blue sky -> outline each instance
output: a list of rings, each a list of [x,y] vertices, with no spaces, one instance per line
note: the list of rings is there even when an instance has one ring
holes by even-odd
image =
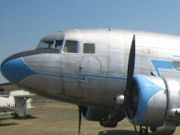
[[[21,51],[32,49],[36,47],[41,37],[50,33],[53,33],[57,31],[75,28],[108,28],[109,26],[113,28],[124,29],[128,29],[149,31],[163,33],[171,34],[180,35],[180,7],[179,9],[180,1],[178,0],[172,0],[174,1],[166,0],[0,0],[0,63],[8,56]],[[7,81],[0,74],[0,83]]]

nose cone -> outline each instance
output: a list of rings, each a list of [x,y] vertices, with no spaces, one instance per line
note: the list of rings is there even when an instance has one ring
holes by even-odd
[[[7,60],[5,60],[1,65],[1,71],[4,77],[9,80],[9,81],[13,83],[18,84],[24,79],[27,77],[32,75],[35,74],[32,70],[28,68],[28,65],[27,65],[22,57],[13,59]]]

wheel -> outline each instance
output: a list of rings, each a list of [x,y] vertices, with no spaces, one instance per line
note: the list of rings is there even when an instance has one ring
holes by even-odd
[[[101,126],[106,127],[108,127],[112,128],[116,127],[118,123],[116,122],[99,122]]]

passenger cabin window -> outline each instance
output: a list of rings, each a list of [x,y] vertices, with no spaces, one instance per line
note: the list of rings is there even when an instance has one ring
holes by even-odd
[[[95,44],[93,43],[84,43],[83,46],[83,53],[92,54],[96,53],[95,52]]]
[[[76,41],[66,40],[64,47],[64,52],[73,53],[77,53],[78,51],[78,42]]]
[[[56,48],[60,50],[61,50],[63,44],[63,40],[56,40],[55,47]]]

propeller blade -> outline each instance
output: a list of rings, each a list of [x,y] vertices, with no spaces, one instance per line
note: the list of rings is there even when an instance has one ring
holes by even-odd
[[[82,118],[81,111],[81,107],[78,107],[79,115],[78,128],[78,135],[80,135],[81,129],[81,122]]]
[[[132,101],[131,103],[132,93],[131,89],[132,85],[134,72],[135,62],[135,57],[136,53],[135,55],[136,50],[135,41],[135,35],[133,35],[132,43],[131,44],[129,56],[128,67],[127,76],[127,80],[125,94],[125,107],[130,118],[132,118],[133,114],[131,111],[132,108],[131,107]]]
[[[129,96],[131,84],[132,84],[134,71],[135,59],[135,50],[136,52],[135,47],[136,49],[135,44],[135,35],[133,35],[133,37],[130,49],[129,57],[128,66],[127,75],[127,79],[126,88],[124,93],[124,97],[123,97],[120,95],[114,98],[117,104],[118,103],[120,104],[116,106],[114,113],[112,113],[112,117],[119,115],[118,112],[122,107],[122,105],[127,109],[125,110],[130,110],[129,105],[129,100],[130,96]],[[132,116],[132,114],[128,114],[131,116]]]
[[[132,83],[134,71],[135,59],[135,35],[133,35],[133,39],[131,45],[129,56],[128,66],[127,77],[126,91],[129,90],[130,87]]]
[[[128,105],[133,104],[129,101],[132,100],[128,98],[133,98],[131,94],[132,94],[131,87],[132,87],[133,79],[134,72],[135,62],[136,49],[135,40],[135,35],[133,35],[133,37],[130,50],[129,57],[128,66],[127,77],[127,81],[125,95],[125,104],[126,104],[125,106],[128,111],[129,109],[128,114],[132,119],[133,115],[133,112],[130,111],[132,108]],[[138,133],[138,131],[134,122],[133,120],[132,122],[133,126],[136,133],[137,135]]]
[[[127,79],[126,88],[125,90],[124,97],[120,95],[120,96],[115,97],[116,103],[120,103],[119,104],[115,109],[115,112],[113,116],[119,115],[118,110],[120,110],[122,107],[122,103],[127,111],[127,115],[131,118],[133,117],[133,112],[131,111],[132,107],[131,108],[132,101],[131,103],[133,96],[132,98],[132,93],[131,89],[133,82],[134,71],[135,63],[135,57],[136,53],[135,55],[136,50],[135,39],[135,35],[133,35],[133,37],[130,49],[129,56],[128,66],[127,75]],[[132,121],[134,128],[135,132],[138,133],[136,126],[134,122],[135,121]],[[123,101],[124,99],[124,103]]]

